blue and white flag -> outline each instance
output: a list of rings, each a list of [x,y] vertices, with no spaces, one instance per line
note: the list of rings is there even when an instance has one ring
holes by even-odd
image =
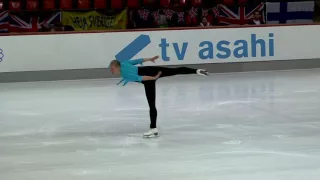
[[[313,1],[300,1],[296,2],[267,2],[266,5],[266,14],[267,24],[288,24],[307,23],[311,23],[313,22],[313,18],[315,2]]]

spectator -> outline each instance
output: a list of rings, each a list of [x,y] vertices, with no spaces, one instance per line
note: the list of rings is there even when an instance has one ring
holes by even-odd
[[[59,22],[60,23],[55,23],[54,26],[53,31],[74,31],[74,28],[72,26],[68,25],[64,26],[63,24]]]
[[[73,27],[69,25],[65,25],[64,27],[63,25],[63,31],[75,31]]]
[[[67,25],[65,26],[60,23],[57,23],[53,24],[43,24],[40,31],[43,32],[49,32],[64,31],[74,31],[74,28],[71,26]]]
[[[47,32],[51,31],[52,27],[52,26],[53,25],[44,23],[43,25],[42,23],[41,29],[38,31],[43,32]]]
[[[254,25],[258,25],[265,24],[263,20],[262,21],[262,16],[261,16],[259,11],[255,11],[253,15],[253,19],[247,24]]]
[[[205,27],[211,26],[211,25],[208,21],[206,17],[203,17],[202,19],[202,23],[201,21],[200,26]]]

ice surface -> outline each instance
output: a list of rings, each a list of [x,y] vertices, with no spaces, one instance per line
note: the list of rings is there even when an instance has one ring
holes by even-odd
[[[158,119],[161,136],[156,139],[143,139],[142,134],[149,127],[148,110],[143,87],[135,82],[124,87],[115,85],[118,80],[114,79],[24,83],[0,84],[0,180],[7,180],[210,180],[320,180],[320,70],[302,70],[304,71],[262,72],[219,74],[208,77],[188,76],[178,76],[159,80],[157,84],[157,93]]]

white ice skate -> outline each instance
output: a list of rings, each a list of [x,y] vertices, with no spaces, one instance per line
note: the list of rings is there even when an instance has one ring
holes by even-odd
[[[147,132],[143,134],[143,137],[146,138],[151,138],[158,137],[158,132],[157,128],[152,128],[154,129],[151,129]]]
[[[208,71],[203,69],[198,69],[197,72],[198,75],[207,76],[209,75]]]

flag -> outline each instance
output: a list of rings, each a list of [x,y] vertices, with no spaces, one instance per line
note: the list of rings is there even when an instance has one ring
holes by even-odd
[[[264,3],[261,3],[257,6],[235,6],[231,7],[220,4],[218,5],[219,13],[219,20],[221,24],[234,25],[239,25],[248,24],[250,20],[252,20],[254,12],[259,11],[263,17],[263,21],[264,19]]]
[[[38,28],[39,30],[42,26],[42,25],[46,24],[50,25],[48,24],[53,24],[59,22],[61,22],[61,12],[57,12],[55,13],[54,13],[51,15],[43,19],[42,21],[40,20],[41,22],[38,23]]]
[[[37,25],[38,21],[37,17],[20,17],[17,15],[10,15],[9,24],[10,22],[9,28],[9,32],[36,32],[37,30]]]
[[[313,1],[309,1],[287,2],[276,2],[272,1],[274,2],[267,2],[266,5],[266,9],[267,23],[270,24],[286,24],[305,23],[309,23],[313,22],[313,18],[315,2]]]
[[[1,12],[0,15],[0,32],[8,32],[9,26],[9,15],[7,11],[3,11],[5,12]]]
[[[42,16],[34,16],[27,13],[23,13],[19,14],[20,13],[13,14],[9,14],[9,13],[5,11],[0,13],[0,32],[36,32],[40,29],[43,24],[51,24],[56,22],[60,22],[61,12],[56,12],[52,14],[53,13],[42,14]]]

